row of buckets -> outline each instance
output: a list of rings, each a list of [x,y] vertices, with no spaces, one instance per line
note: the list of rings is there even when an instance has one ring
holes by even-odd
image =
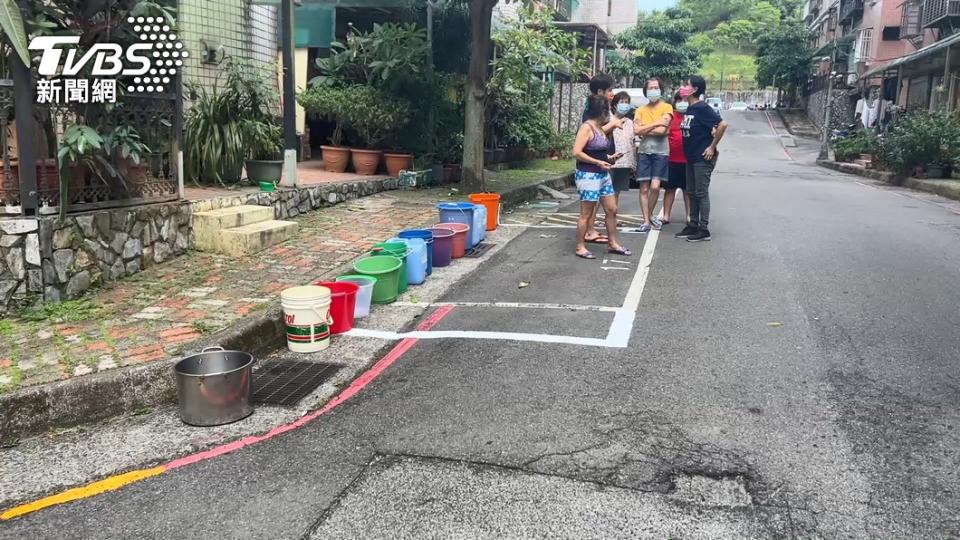
[[[335,281],[318,281],[310,285],[293,287],[281,291],[281,301],[284,313],[288,347],[291,351],[304,353],[317,352],[328,347],[331,334],[345,333],[353,328],[355,320],[369,316],[372,305],[392,303],[412,285],[422,285],[436,268],[446,267],[483,241],[487,232],[497,229],[500,212],[500,195],[495,193],[469,194],[470,202],[438,203],[439,223],[430,228],[402,230],[394,237],[374,244],[373,249],[353,264],[353,273],[337,277]]]

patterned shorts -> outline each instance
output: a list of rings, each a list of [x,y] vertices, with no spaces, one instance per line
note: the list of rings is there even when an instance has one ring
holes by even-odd
[[[610,174],[606,172],[587,172],[577,170],[575,176],[576,186],[580,196],[580,200],[586,202],[595,202],[599,201],[600,197],[611,196],[615,194],[613,183]]]

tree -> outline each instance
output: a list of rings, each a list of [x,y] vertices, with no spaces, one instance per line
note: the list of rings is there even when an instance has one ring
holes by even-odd
[[[653,12],[639,20],[637,25],[617,35],[616,42],[625,50],[610,61],[609,68],[614,75],[644,79],[650,77],[659,77],[668,82],[676,82],[698,70],[701,65],[700,51],[689,43],[695,29],[689,13],[680,9],[669,9],[662,12]]]
[[[779,28],[763,35],[758,41],[756,61],[758,69],[757,74],[757,82],[762,86],[775,86],[785,95],[788,102],[793,103],[796,97],[797,89],[804,84],[809,76],[815,52],[809,46],[809,33],[800,21],[784,22]]]

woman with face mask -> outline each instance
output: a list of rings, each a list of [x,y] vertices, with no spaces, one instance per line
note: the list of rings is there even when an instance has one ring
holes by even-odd
[[[611,167],[610,171],[612,178],[616,200],[619,205],[620,192],[629,190],[631,180],[636,167],[635,140],[634,125],[629,113],[633,110],[630,101],[630,95],[626,92],[620,92],[611,99],[611,113],[617,118],[623,119],[622,124],[611,132],[614,144],[614,153],[622,155]]]
[[[668,138],[669,128],[673,115],[673,107],[661,99],[662,84],[658,78],[651,78],[646,81],[645,90],[649,103],[637,109],[634,119],[635,133],[642,138],[640,142],[636,180],[640,189],[640,200],[644,223],[637,228],[637,232],[646,233],[653,229],[659,229],[661,225],[660,221],[653,217],[658,200],[660,185],[667,181],[669,147]]]
[[[674,96],[674,111],[668,136],[669,144],[668,169],[668,180],[664,187],[665,191],[663,205],[660,216],[660,220],[664,224],[670,223],[672,219],[672,210],[678,188],[683,194],[686,218],[685,223],[689,223],[689,210],[690,206],[689,197],[686,191],[686,160],[683,147],[683,140],[681,127],[688,105],[686,99],[678,91]]]

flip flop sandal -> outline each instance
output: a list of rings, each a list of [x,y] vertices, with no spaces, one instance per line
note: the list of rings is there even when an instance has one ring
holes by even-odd
[[[605,236],[601,235],[590,239],[583,240],[587,243],[600,244],[605,244],[609,243],[609,238]]]
[[[574,253],[577,257],[585,259],[592,260],[596,259],[596,255],[595,257],[591,252],[587,251],[588,252],[580,253]]]
[[[632,256],[632,251],[626,248],[621,248],[617,249],[611,248],[607,250],[609,254],[614,254],[624,256]]]

